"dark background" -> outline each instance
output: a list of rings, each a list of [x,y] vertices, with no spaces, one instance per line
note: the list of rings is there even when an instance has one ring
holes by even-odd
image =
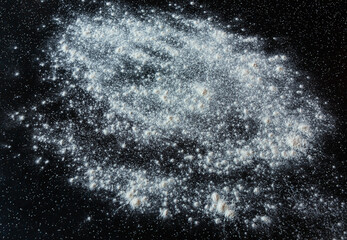
[[[114,216],[108,215],[110,205],[101,202],[93,196],[68,186],[63,169],[53,164],[40,171],[32,162],[35,156],[30,150],[30,127],[18,126],[8,120],[8,114],[28,106],[40,100],[41,95],[50,89],[39,82],[41,74],[36,57],[42,58],[41,51],[58,27],[52,20],[53,15],[72,16],[74,12],[82,11],[93,12],[102,4],[78,3],[74,1],[64,1],[10,0],[1,0],[0,5],[0,183],[0,239],[58,239],[167,239],[171,238],[192,239],[230,238],[281,239],[330,237],[323,233],[317,235],[310,222],[301,222],[289,215],[284,217],[285,226],[278,232],[265,231],[256,233],[250,232],[235,224],[231,229],[217,228],[213,225],[203,224],[198,227],[191,227],[187,224],[181,224],[181,220],[166,222],[151,220],[143,216],[121,215]],[[322,191],[346,201],[346,139],[346,51],[346,1],[258,1],[206,0],[194,2],[204,5],[211,15],[219,15],[219,21],[227,23],[237,17],[242,19],[235,31],[245,28],[244,34],[257,35],[266,39],[268,52],[281,52],[291,56],[298,69],[306,71],[312,77],[307,88],[320,98],[327,102],[324,108],[336,118],[336,128],[330,137],[326,138],[322,146],[325,157],[308,175],[307,181],[317,183]],[[141,1],[126,2],[132,6],[157,6],[163,9],[170,9],[165,1]],[[197,13],[194,9],[187,8],[187,12]],[[93,217],[90,222],[84,220],[89,216]],[[293,173],[293,185],[295,186],[295,173]],[[274,41],[271,37],[278,37],[279,41]],[[20,76],[13,75],[17,70]],[[11,144],[11,149],[4,147]]]

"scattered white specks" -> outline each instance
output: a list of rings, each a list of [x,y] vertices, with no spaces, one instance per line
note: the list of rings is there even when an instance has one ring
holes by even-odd
[[[169,211],[168,209],[164,208],[165,209],[160,209],[160,216],[165,219],[165,218],[169,217],[170,212]]]
[[[215,203],[219,201],[220,199],[220,197],[218,193],[214,192],[215,193],[212,193],[211,197],[213,202],[215,202]]]
[[[40,164],[42,162],[42,158],[40,157],[36,159],[35,162],[36,164]]]
[[[90,190],[94,190],[97,186],[97,184],[93,182],[89,184],[89,188]]]
[[[138,198],[137,197],[133,198],[130,202],[131,206],[134,208],[136,208],[140,206],[141,204],[141,200]]]
[[[127,13],[121,14],[112,3],[106,3],[108,10],[97,16],[80,15],[76,20],[65,23],[65,31],[56,36],[56,45],[48,52],[51,62],[51,81],[61,89],[58,97],[62,102],[61,119],[37,111],[34,139],[35,146],[48,149],[54,146],[72,171],[69,182],[103,194],[110,194],[112,202],[118,202],[141,214],[154,213],[162,219],[170,218],[183,212],[187,213],[188,222],[197,226],[204,217],[218,224],[238,220],[248,222],[251,227],[270,225],[277,216],[274,210],[281,208],[280,202],[274,200],[277,193],[272,184],[271,174],[275,175],[279,166],[300,165],[317,146],[317,140],[332,127],[318,100],[314,100],[303,92],[297,95],[296,90],[304,88],[295,81],[298,74],[286,64],[288,58],[283,55],[270,56],[264,52],[260,38],[244,36],[226,31],[216,25],[213,17],[202,20],[152,11],[134,14]],[[42,109],[57,99],[56,94],[53,100],[43,100],[41,105]],[[17,114],[13,118],[21,122],[25,117]],[[264,207],[272,205],[266,209],[272,213],[264,216]],[[41,157],[34,162],[40,165]],[[244,182],[245,174],[250,176]]]
[[[267,216],[261,216],[260,219],[263,223],[268,224],[272,223],[271,222],[271,219]]]

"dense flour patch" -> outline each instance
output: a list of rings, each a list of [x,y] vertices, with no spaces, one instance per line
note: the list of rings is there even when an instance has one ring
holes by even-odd
[[[184,214],[188,222],[198,224],[203,219],[211,220],[218,224],[239,221],[254,229],[275,224],[285,208],[286,199],[280,194],[276,183],[286,169],[295,168],[305,164],[314,164],[315,156],[319,155],[319,140],[332,129],[331,118],[321,109],[319,100],[311,96],[300,81],[303,77],[285,55],[270,55],[263,50],[262,45],[267,43],[258,37],[244,36],[227,30],[207,20],[153,11],[133,14],[110,8],[106,13],[95,16],[80,15],[74,19],[62,24],[63,31],[57,33],[48,53],[50,68],[47,80],[59,90],[59,94],[44,101],[34,108],[35,127],[33,137],[34,149],[53,150],[69,170],[69,183],[95,193],[122,208],[118,211],[133,211],[142,214],[153,214],[166,220]],[[313,188],[293,190],[293,213],[306,215],[305,211],[324,198]],[[58,105],[53,112],[45,111],[46,105]],[[36,164],[45,164],[42,159],[38,158]],[[329,200],[333,206],[338,205],[337,201]],[[312,198],[305,198],[307,193],[312,193]]]

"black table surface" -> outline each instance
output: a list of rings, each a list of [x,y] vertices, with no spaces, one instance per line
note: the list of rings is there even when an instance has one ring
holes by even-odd
[[[1,0],[0,5],[0,94],[0,144],[11,143],[11,149],[0,148],[0,238],[5,239],[183,239],[221,239],[225,238],[258,239],[293,239],[297,238],[308,239],[316,237],[309,234],[310,222],[299,221],[293,216],[288,216],[286,228],[281,232],[249,232],[240,225],[219,228],[206,224],[194,227],[181,226],[179,219],[168,222],[159,223],[144,216],[108,216],[108,206],[91,195],[70,187],[62,176],[62,170],[54,166],[48,167],[43,171],[24,163],[33,158],[33,154],[25,148],[30,144],[30,130],[22,126],[13,127],[8,121],[7,114],[35,101],[40,98],[40,92],[48,90],[40,84],[40,72],[35,59],[39,56],[47,41],[59,27],[51,19],[56,15],[69,15],[72,11],[91,12],[95,11],[101,3],[91,3],[92,1],[14,0]],[[219,0],[209,1],[196,1],[218,17],[220,22],[225,23],[236,17],[242,19],[242,25],[246,30],[246,34],[260,36],[269,40],[268,51],[278,51],[291,55],[297,68],[306,71],[311,76],[312,84],[310,90],[323,101],[327,102],[325,108],[336,118],[336,128],[333,135],[326,138],[322,148],[326,159],[315,166],[307,181],[318,182],[322,191],[342,200],[346,200],[346,107],[346,1],[263,1]],[[151,6],[163,9],[167,8],[169,1],[117,1],[121,4]],[[278,37],[281,41],[271,43],[272,37]],[[89,222],[84,221],[88,215],[94,219]],[[21,74],[16,77],[16,70]]]

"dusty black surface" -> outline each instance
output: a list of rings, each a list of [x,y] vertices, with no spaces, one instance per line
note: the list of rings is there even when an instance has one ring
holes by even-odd
[[[40,72],[36,58],[43,55],[41,50],[45,48],[47,41],[58,28],[52,21],[52,17],[57,15],[68,16],[77,11],[86,11],[93,12],[100,4],[79,3],[80,1],[33,1],[3,0],[0,5],[0,111],[0,238],[5,239],[175,239],[217,239],[222,238],[275,239],[316,238],[320,229],[311,229],[317,224],[298,219],[289,213],[283,217],[286,226],[281,227],[282,231],[252,233],[239,226],[224,229],[205,224],[196,227],[182,226],[179,219],[170,223],[150,220],[145,216],[139,217],[120,214],[116,216],[107,215],[109,206],[99,201],[92,196],[72,188],[66,182],[63,169],[56,165],[50,166],[41,171],[27,162],[32,162],[34,156],[30,149],[30,127],[17,126],[9,121],[8,114],[40,99],[40,95],[51,89],[40,83]],[[298,179],[297,172],[288,177],[288,181],[302,181],[319,183],[322,191],[346,201],[346,139],[346,97],[347,93],[346,62],[346,1],[247,1],[207,0],[198,2],[204,4],[209,11],[219,16],[221,22],[227,22],[236,17],[243,19],[241,24],[246,30],[246,34],[257,35],[268,39],[268,51],[288,53],[293,58],[297,68],[306,71],[312,77],[311,89],[318,97],[327,101],[326,109],[337,119],[335,134],[326,138],[323,147],[326,159],[303,179]],[[133,5],[155,6],[166,9],[167,2],[142,0],[127,3]],[[92,216],[92,222],[84,221],[88,216]],[[281,41],[272,41],[272,37],[278,37]],[[10,149],[2,146],[11,145]],[[17,71],[20,76],[14,76]]]

